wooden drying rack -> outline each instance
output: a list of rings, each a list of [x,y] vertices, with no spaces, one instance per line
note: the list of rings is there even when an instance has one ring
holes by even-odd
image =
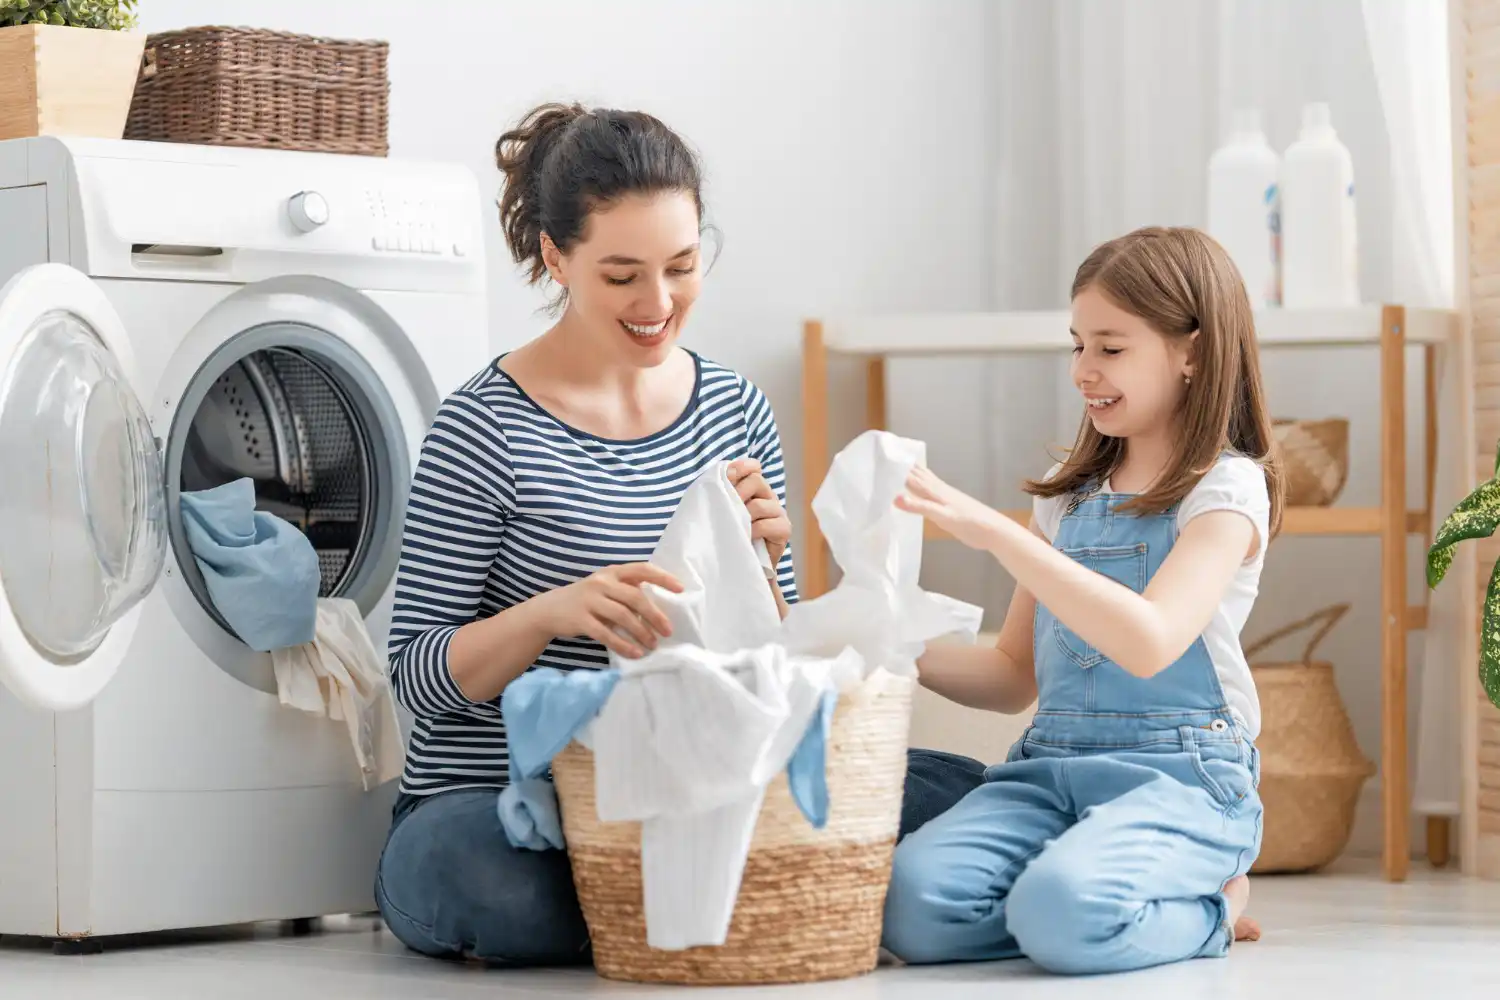
[[[1381,499],[1378,507],[1292,507],[1284,512],[1282,534],[1372,536],[1381,539],[1382,719],[1381,773],[1384,874],[1391,882],[1405,879],[1410,865],[1410,794],[1408,780],[1407,686],[1407,633],[1426,627],[1427,606],[1407,606],[1407,538],[1413,534],[1430,539],[1437,435],[1436,351],[1454,340],[1460,325],[1457,312],[1371,304],[1354,308],[1266,310],[1256,314],[1257,337],[1262,348],[1358,346],[1380,348]],[[805,597],[817,596],[829,589],[830,556],[810,504],[830,465],[832,452],[828,405],[828,368],[831,356],[852,357],[864,361],[867,391],[864,428],[886,429],[886,361],[894,357],[1059,353],[1070,348],[1068,312],[1041,312],[876,316],[805,321],[803,341],[803,502],[799,526]],[[1408,345],[1421,345],[1425,382],[1425,492],[1422,510],[1407,507],[1406,351]],[[1447,862],[1448,819],[1439,817],[1428,823],[1428,855],[1437,865]],[[1004,511],[1022,523],[1029,521],[1030,509]],[[947,538],[929,522],[927,539]]]

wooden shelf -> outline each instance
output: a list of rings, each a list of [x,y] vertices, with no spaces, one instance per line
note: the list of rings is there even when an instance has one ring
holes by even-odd
[[[1051,311],[998,313],[947,313],[834,317],[821,320],[824,344],[829,353],[877,356],[994,353],[1058,353],[1071,349],[1069,311]],[[1320,309],[1263,309],[1254,314],[1258,341],[1262,346],[1315,347],[1380,344],[1382,332],[1382,305],[1368,305],[1350,308]],[[1411,345],[1447,343],[1458,328],[1458,313],[1447,310],[1407,308],[1403,340]]]
[[[1284,510],[1281,535],[1332,536],[1362,535],[1379,536],[1383,530],[1381,509],[1348,507],[1294,507]],[[1429,532],[1428,513],[1421,511],[1408,511],[1406,518],[1407,533],[1425,535]],[[949,539],[948,534],[930,522],[924,522],[924,536],[931,541]],[[1001,511],[1007,516],[1023,524],[1029,522],[1031,510],[1022,508]]]

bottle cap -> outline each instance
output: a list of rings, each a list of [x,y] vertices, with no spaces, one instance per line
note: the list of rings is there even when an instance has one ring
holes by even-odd
[[[1331,116],[1329,104],[1321,102],[1314,102],[1306,105],[1303,110],[1302,119],[1302,129],[1304,133],[1331,130]]]

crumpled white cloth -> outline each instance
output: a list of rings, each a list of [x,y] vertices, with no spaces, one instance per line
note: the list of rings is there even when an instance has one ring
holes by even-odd
[[[281,704],[346,724],[363,786],[367,791],[400,775],[403,764],[402,738],[384,662],[375,651],[357,604],[345,598],[318,599],[314,641],[270,651]]]
[[[684,584],[682,595],[646,585],[673,624],[673,635],[639,661],[611,658],[622,675],[601,712],[578,737],[594,751],[597,809],[601,821],[639,820],[642,824],[642,872],[648,945],[662,950],[721,944],[725,941],[766,784],[786,766],[826,692],[855,688],[879,668],[911,677],[925,640],[949,633],[976,635],[982,609],[921,591],[917,585],[922,537],[921,519],[892,506],[909,470],[925,451],[919,443],[872,431],[837,456],[814,505],[845,577],[832,593],[796,606],[783,626],[765,571],[768,559],[751,544],[749,515],[727,478],[728,463],[716,463],[688,489],[651,559]]]
[[[931,639],[951,635],[971,642],[977,637],[984,609],[946,596],[925,591],[919,585],[923,539],[923,518],[893,506],[913,466],[926,463],[925,444],[882,431],[867,431],[853,440],[835,458],[812,506],[833,558],[843,572],[840,581],[827,595],[792,606],[778,640],[794,653],[827,656],[847,646],[860,652],[867,664],[900,676],[917,677],[916,661]]]

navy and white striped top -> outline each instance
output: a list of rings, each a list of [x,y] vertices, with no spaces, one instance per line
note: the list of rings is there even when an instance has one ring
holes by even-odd
[[[574,581],[608,565],[647,560],[686,489],[710,463],[749,456],[759,460],[768,483],[785,506],[785,471],[778,432],[769,402],[757,387],[737,373],[694,355],[698,376],[689,405],[667,429],[633,442],[605,440],[566,426],[537,405],[497,366],[488,367],[445,400],[424,443],[408,503],[389,644],[392,686],[397,700],[417,717],[400,790],[416,797],[459,788],[502,786],[508,779],[508,749],[498,701],[471,703],[453,680],[447,665],[447,648],[457,628]],[[557,638],[533,664],[564,669],[607,666],[607,651],[587,638]],[[797,599],[790,545],[778,565],[779,584],[789,604]]]

